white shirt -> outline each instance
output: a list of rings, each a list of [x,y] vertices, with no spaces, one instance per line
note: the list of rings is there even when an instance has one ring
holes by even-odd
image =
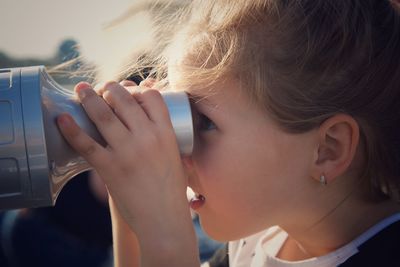
[[[287,261],[277,258],[276,256],[287,238],[288,234],[277,226],[271,228],[243,239],[236,241],[230,242],[228,246],[229,256],[229,266],[232,267],[333,267],[339,265],[358,252],[358,247],[369,239],[388,226],[393,223],[400,220],[400,213],[391,216],[383,220],[346,245],[328,254],[318,257],[311,258],[300,261]]]

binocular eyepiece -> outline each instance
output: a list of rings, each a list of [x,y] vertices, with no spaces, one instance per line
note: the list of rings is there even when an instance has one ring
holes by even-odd
[[[58,195],[65,184],[73,177],[82,172],[90,169],[88,163],[73,150],[66,142],[60,133],[56,124],[56,117],[60,114],[66,112],[72,115],[80,127],[95,140],[101,144],[105,143],[95,126],[87,116],[81,105],[75,98],[73,92],[63,88],[50,77],[43,66],[32,67],[0,69],[0,209],[9,209],[48,206],[54,205]],[[183,92],[166,92],[162,94],[167,106],[177,139],[181,155],[189,155],[193,147],[193,130],[191,110],[187,95]]]

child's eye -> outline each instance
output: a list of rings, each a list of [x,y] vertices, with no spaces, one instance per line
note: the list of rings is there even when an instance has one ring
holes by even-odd
[[[200,131],[208,131],[216,129],[216,126],[213,121],[208,118],[208,117],[203,114],[198,114],[197,119],[196,125],[196,129]]]

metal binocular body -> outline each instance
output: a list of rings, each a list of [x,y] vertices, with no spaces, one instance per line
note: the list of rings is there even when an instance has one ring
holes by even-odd
[[[106,144],[94,125],[87,116],[81,105],[76,99],[73,92],[63,88],[50,77],[43,66],[32,67],[0,69],[0,209],[9,209],[48,206],[54,205],[58,195],[65,184],[73,177],[82,172],[90,169],[88,163],[73,150],[66,142],[60,133],[56,124],[56,117],[60,114],[66,112],[72,115],[80,127],[95,140],[102,144]],[[191,153],[193,145],[193,129],[190,103],[185,92],[164,92],[163,97],[169,111],[181,154],[186,155]]]

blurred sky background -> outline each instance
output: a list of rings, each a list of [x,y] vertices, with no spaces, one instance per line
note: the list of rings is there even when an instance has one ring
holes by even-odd
[[[79,42],[81,38],[87,38],[101,25],[120,15],[129,5],[137,0],[44,0],[0,0],[0,51],[14,58],[39,57],[48,57],[55,53],[56,50],[62,40],[69,38],[77,40]]]

